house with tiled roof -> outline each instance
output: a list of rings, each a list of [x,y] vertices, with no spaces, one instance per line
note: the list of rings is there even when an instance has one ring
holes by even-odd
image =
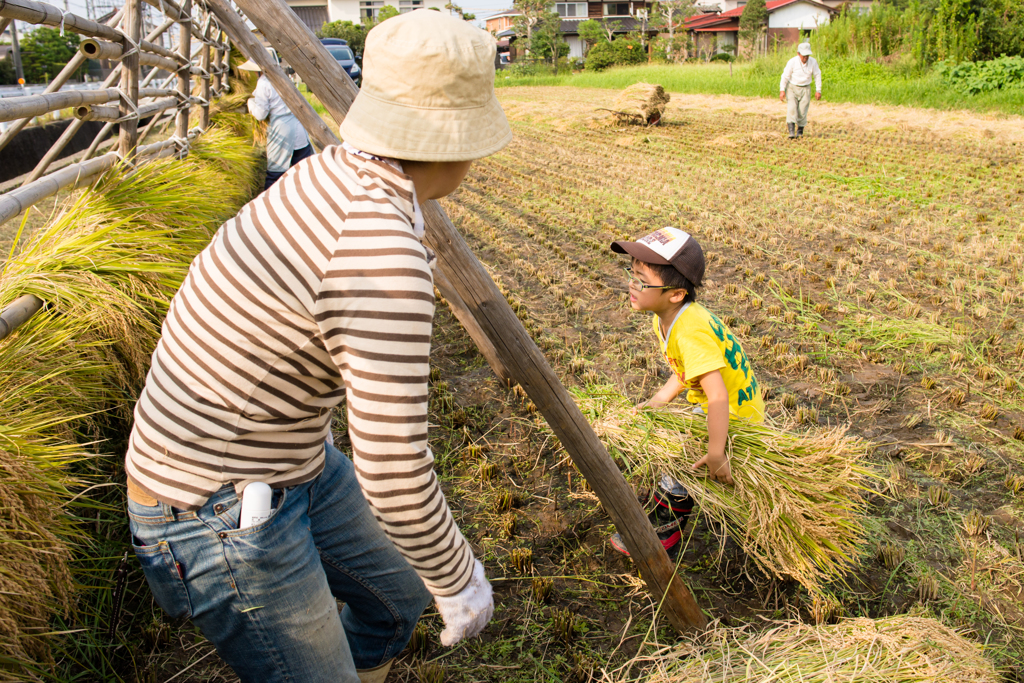
[[[779,44],[799,44],[801,31],[811,31],[830,22],[831,18],[838,11],[823,2],[816,0],[768,0],[766,7],[768,13],[767,30],[763,49]],[[731,9],[712,11],[690,17],[683,24],[700,50],[726,51],[726,47],[737,45],[740,18],[746,3],[741,4],[735,0],[720,0],[723,4],[727,3],[735,5]]]
[[[622,35],[632,32],[646,31],[651,38],[658,32],[650,27],[650,23],[653,18],[650,7],[654,3],[641,0],[633,0],[625,2],[554,2],[551,8],[561,16],[560,32],[570,47],[569,57],[579,59],[584,57],[584,43],[580,37],[578,29],[580,23],[589,19],[609,24],[614,35]],[[515,41],[515,31],[511,27],[496,32],[501,18],[518,16],[517,12],[510,10],[487,17],[488,29],[498,38],[500,51],[510,41]],[[648,19],[644,20],[644,12],[647,12]],[[491,19],[496,19],[492,29]]]

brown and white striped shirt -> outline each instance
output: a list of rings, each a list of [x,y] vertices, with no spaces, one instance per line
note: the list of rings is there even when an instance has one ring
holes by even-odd
[[[433,472],[433,457],[427,445],[429,350],[434,304],[433,284],[424,249],[414,233],[415,204],[412,179],[384,161],[364,158],[331,146],[322,153],[298,164],[219,229],[210,244],[193,262],[185,282],[173,300],[138,404],[125,465],[131,480],[154,497],[179,508],[196,509],[227,482],[240,491],[250,482],[263,481],[277,488],[307,482],[322,470],[332,408],[346,398],[356,476],[382,527],[435,595],[454,595],[470,580],[474,555],[454,521]]]

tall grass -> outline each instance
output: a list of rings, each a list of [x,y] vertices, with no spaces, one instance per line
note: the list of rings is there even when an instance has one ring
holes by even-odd
[[[117,168],[55,212],[53,219],[8,260],[0,277],[0,308],[22,294],[35,294],[48,306],[0,344],[0,530],[0,666],[3,680],[36,680],[50,671],[50,617],[56,612],[64,623],[76,623],[75,609],[88,611],[92,599],[80,589],[109,590],[110,557],[90,558],[82,554],[96,548],[88,533],[96,513],[113,507],[102,499],[112,483],[122,482],[121,444],[170,300],[182,282],[195,255],[207,244],[215,229],[251,197],[256,188],[258,163],[252,141],[217,125],[205,133],[185,160],[163,159],[138,169]],[[127,543],[124,523],[119,544]]]

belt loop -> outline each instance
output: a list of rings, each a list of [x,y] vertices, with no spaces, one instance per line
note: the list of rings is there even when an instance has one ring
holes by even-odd
[[[166,521],[177,521],[175,512],[173,507],[167,503],[161,502],[161,510]]]

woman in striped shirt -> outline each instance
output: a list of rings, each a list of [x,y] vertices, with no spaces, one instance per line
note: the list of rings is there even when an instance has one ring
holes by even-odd
[[[340,130],[346,142],[301,162],[221,228],[195,262],[170,308],[136,412],[126,463],[132,540],[158,604],[173,617],[191,617],[243,681],[384,681],[393,658],[403,650],[423,609],[433,598],[446,625],[441,641],[449,646],[482,630],[493,612],[492,594],[482,567],[455,523],[437,481],[427,440],[428,360],[435,297],[418,202],[447,195],[459,185],[472,160],[497,152],[511,140],[511,131],[493,92],[495,42],[489,34],[447,15],[423,9],[383,22],[366,37],[364,84]],[[241,500],[254,482],[272,487],[270,517],[239,529]],[[328,444],[331,411],[344,399],[347,404],[352,461]]]

